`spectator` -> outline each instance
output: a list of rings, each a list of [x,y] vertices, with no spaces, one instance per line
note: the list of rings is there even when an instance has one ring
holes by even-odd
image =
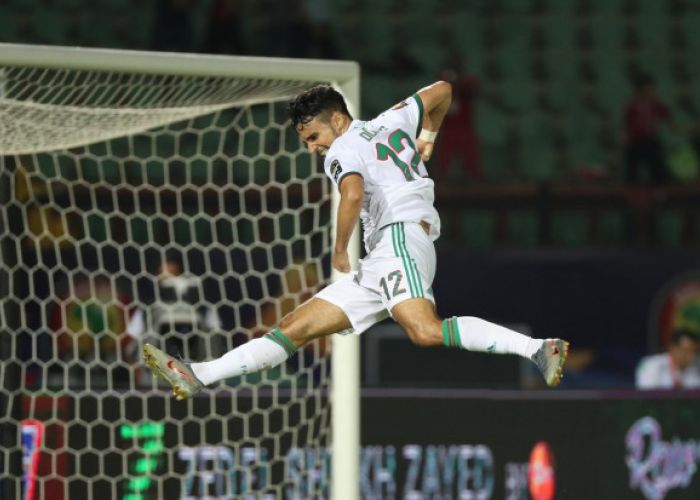
[[[453,89],[452,96],[452,102],[443,122],[436,149],[439,178],[444,180],[447,175],[466,173],[469,177],[477,178],[481,176],[480,161],[480,149],[476,130],[475,115],[475,100],[479,94],[478,81],[474,76],[467,73],[463,70],[461,56],[453,49],[448,49],[448,64],[449,69],[442,72],[438,78],[451,83]]]
[[[670,344],[666,352],[642,358],[636,370],[636,386],[640,389],[683,389],[700,388],[700,366],[698,362],[698,354],[700,350],[700,337],[692,331],[684,329],[679,329],[672,334]]]
[[[649,170],[650,180],[656,185],[662,185],[668,182],[669,175],[660,134],[661,125],[665,123],[672,126],[670,111],[657,96],[655,92],[653,80],[647,76],[640,76],[635,83],[635,94],[627,106],[624,115],[625,137],[625,172],[626,180],[632,184],[637,184],[640,180],[640,169],[645,163]]]
[[[177,256],[169,255],[160,267],[158,279],[158,296],[148,311],[137,309],[130,319],[127,331],[130,336],[137,338],[147,334],[163,337],[166,351],[172,356],[200,357],[200,332],[219,330],[219,316],[213,308],[201,304],[201,281],[197,277],[184,273],[181,261]]]

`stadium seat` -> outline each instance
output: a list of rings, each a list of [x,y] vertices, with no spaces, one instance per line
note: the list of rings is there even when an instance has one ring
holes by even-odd
[[[556,159],[556,153],[554,145],[554,135],[555,131],[549,118],[542,114],[533,112],[521,115],[517,121],[520,149],[520,158],[519,167],[521,172],[527,179],[537,181],[548,181],[557,174]]]
[[[67,25],[65,21],[65,17],[55,10],[46,6],[33,12],[32,19],[33,28],[36,38],[43,43],[50,44],[59,44],[64,43],[67,38]]]
[[[682,240],[683,224],[682,215],[675,211],[669,210],[665,210],[656,214],[654,221],[654,232],[653,237],[656,244],[665,247],[681,246],[683,242]]]
[[[538,243],[538,233],[539,227],[536,213],[532,211],[519,211],[515,212],[511,212],[508,218],[507,227],[508,244],[520,247],[535,247]]]
[[[555,245],[568,246],[580,246],[585,244],[587,240],[587,234],[588,222],[584,213],[573,211],[563,211],[552,215],[552,240]]]
[[[599,229],[600,243],[607,246],[623,246],[626,242],[627,223],[623,213],[615,211],[605,211],[601,216],[599,222]]]
[[[0,6],[0,34],[1,32],[4,40],[11,41],[16,41],[19,35],[18,30],[18,23],[16,18],[14,9],[8,6]]]
[[[627,78],[620,67],[615,70],[601,71],[598,81],[595,86],[599,102],[603,105],[606,110],[613,118],[615,122],[619,122],[627,102],[631,96],[633,90]]]
[[[477,127],[479,136],[482,142],[488,144],[492,144],[496,146],[501,146],[505,144],[507,133],[507,123],[508,119],[504,112],[489,102],[483,99],[479,99],[476,104],[476,111],[478,119]]]
[[[394,79],[389,75],[367,74],[362,77],[361,86],[363,118],[368,118],[374,116],[383,111],[395,100],[395,84]]]
[[[454,14],[449,16],[445,21],[445,26],[456,49],[465,57],[468,68],[479,67],[482,57],[479,55],[483,53],[481,35],[479,28],[479,19],[472,11],[466,10],[460,10]]]
[[[493,214],[487,210],[470,210],[462,213],[460,218],[461,238],[471,248],[485,248],[493,245],[493,235],[494,225]]]

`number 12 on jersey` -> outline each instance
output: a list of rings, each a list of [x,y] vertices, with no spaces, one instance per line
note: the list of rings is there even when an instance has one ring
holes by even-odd
[[[378,142],[376,146],[377,154],[377,158],[381,161],[387,161],[390,157],[393,162],[402,172],[407,181],[413,181],[416,177],[420,177],[418,166],[420,162],[420,157],[411,138],[408,133],[400,129],[397,129],[389,135],[388,140],[389,146]],[[406,146],[404,140],[413,153],[413,155],[410,161],[410,166],[402,160],[398,155],[405,150]]]
[[[401,287],[400,285],[403,278],[403,274],[399,269],[388,274],[387,278],[382,278],[380,281],[380,285],[381,285],[386,296],[387,300],[391,300],[391,298],[406,292],[406,289]],[[393,281],[393,288],[390,295],[389,283]]]

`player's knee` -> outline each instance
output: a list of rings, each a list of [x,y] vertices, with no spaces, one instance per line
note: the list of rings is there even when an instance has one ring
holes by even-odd
[[[404,328],[408,336],[413,343],[419,346],[424,347],[436,346],[441,344],[441,336],[437,334],[432,324],[426,324],[416,323],[414,324],[406,325]]]
[[[298,347],[305,345],[310,339],[306,337],[309,330],[308,325],[304,325],[303,319],[294,310],[283,317],[278,326],[279,330],[293,343]]]

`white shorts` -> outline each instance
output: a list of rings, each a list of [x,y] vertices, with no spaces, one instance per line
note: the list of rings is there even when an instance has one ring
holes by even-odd
[[[367,256],[359,261],[359,270],[331,284],[319,292],[316,296],[337,306],[343,310],[352,324],[352,329],[341,333],[351,333],[360,334],[376,323],[388,317],[392,308],[399,303],[405,300],[418,297],[427,299],[434,303],[432,287],[436,266],[436,256],[433,242],[419,223],[395,223],[381,229],[381,234],[377,236],[377,243]]]

